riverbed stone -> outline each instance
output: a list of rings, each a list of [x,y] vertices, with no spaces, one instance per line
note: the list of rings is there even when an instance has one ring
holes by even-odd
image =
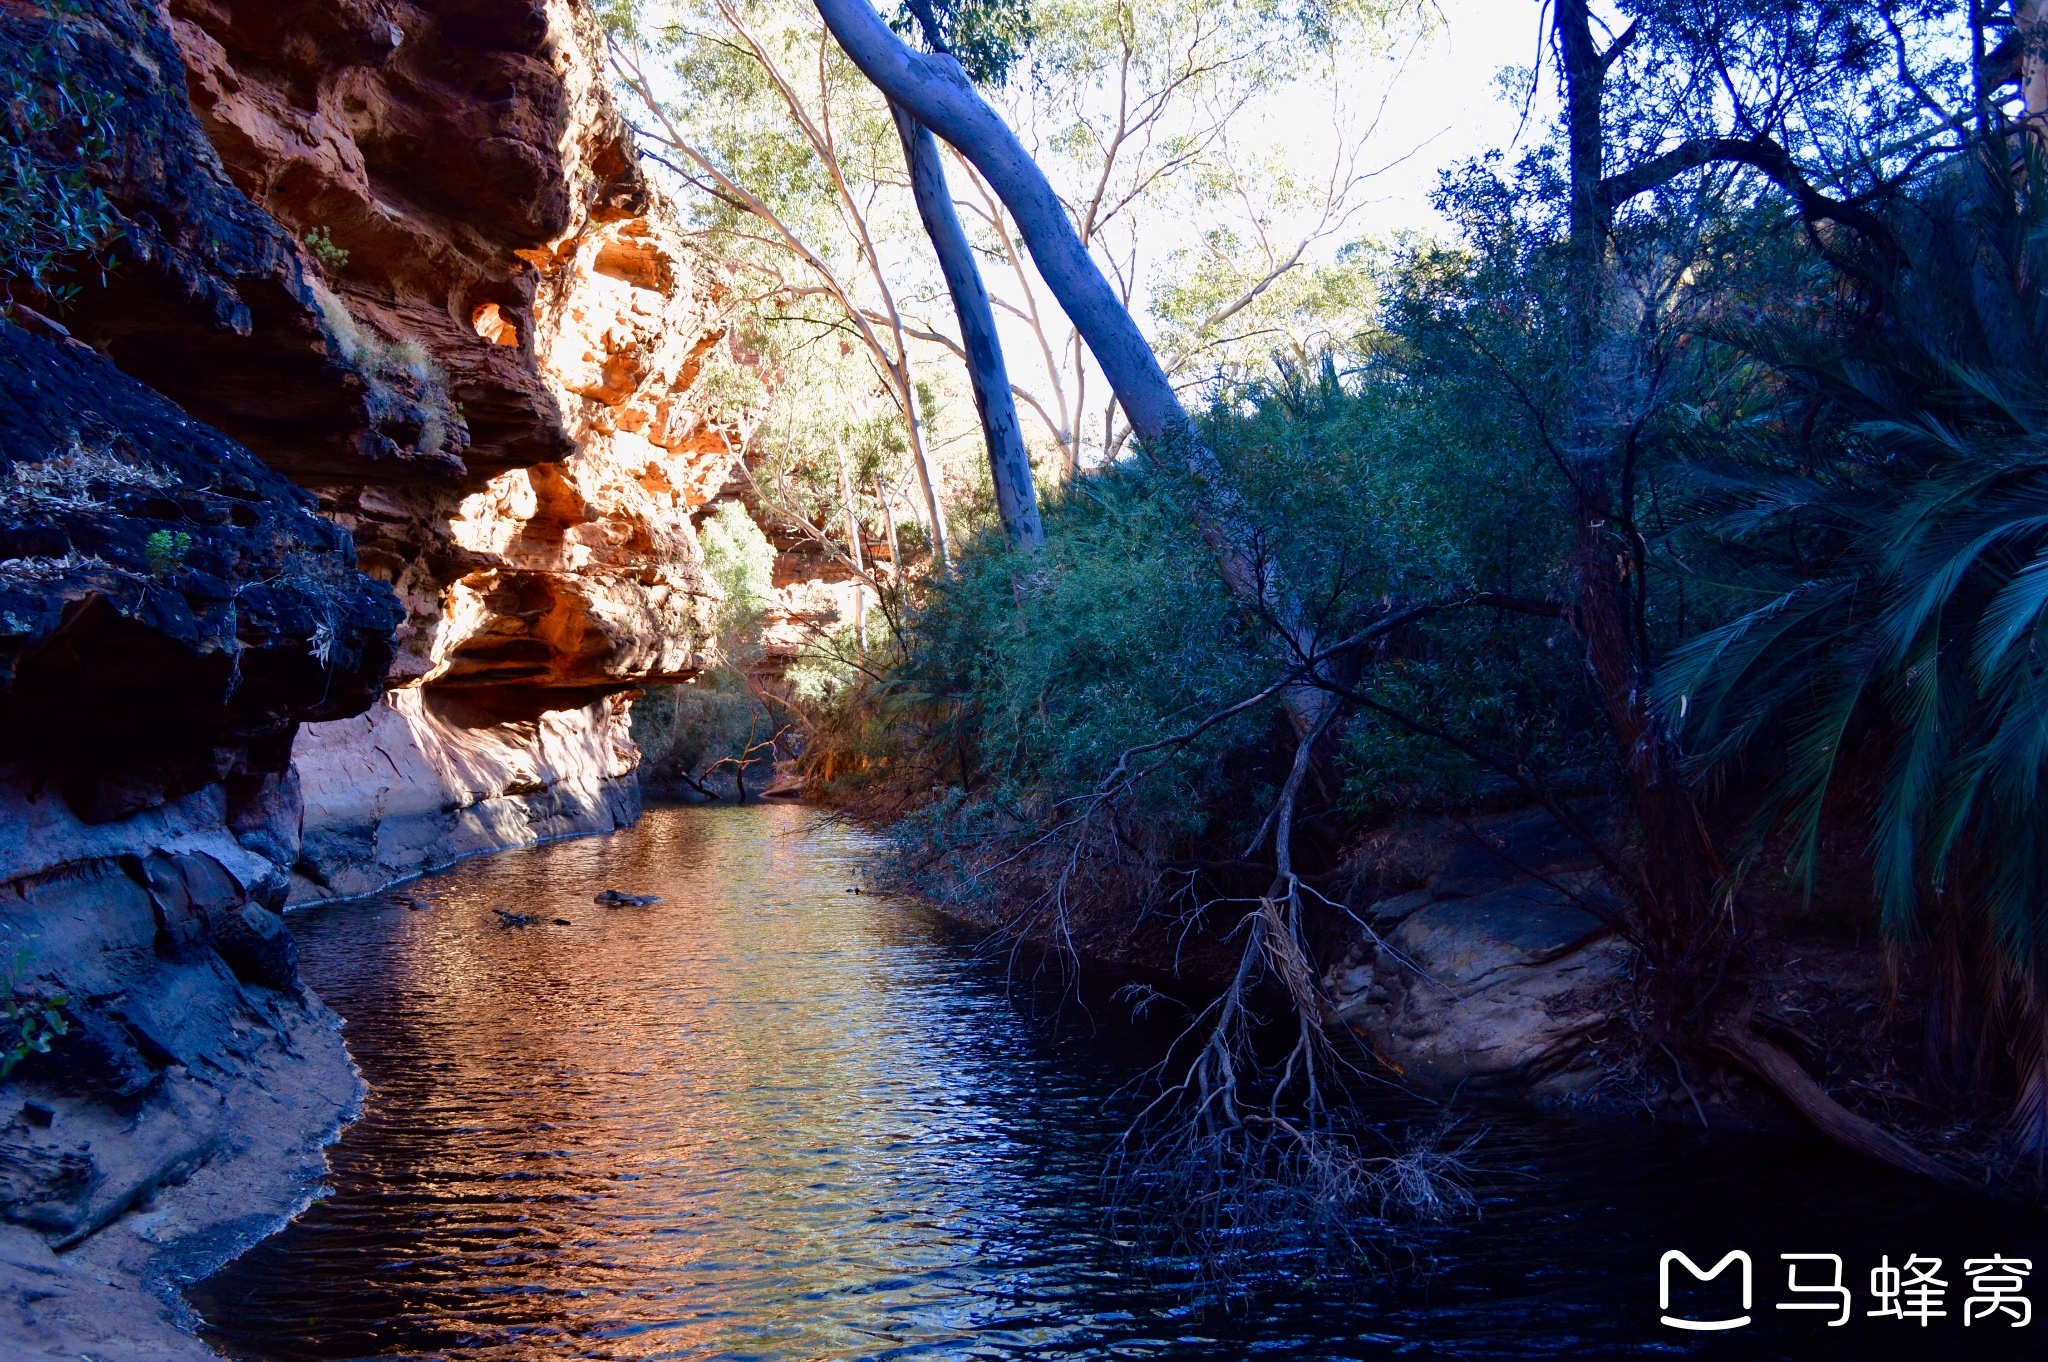
[[[1409,912],[1384,934],[1373,930],[1328,980],[1337,1021],[1354,1029],[1388,1067],[1419,1088],[1514,1092],[1546,1100],[1570,1099],[1599,1078],[1592,1042],[1619,1006],[1629,955],[1587,904],[1600,905],[1605,891],[1590,873],[1543,882],[1527,881],[1469,897],[1437,900]]]

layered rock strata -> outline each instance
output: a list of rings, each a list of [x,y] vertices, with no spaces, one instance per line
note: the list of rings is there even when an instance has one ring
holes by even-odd
[[[308,793],[308,853],[293,893],[301,901],[358,893],[476,850],[569,833],[610,830],[637,812],[624,693],[641,685],[687,681],[705,667],[712,587],[702,574],[690,515],[720,491],[744,441],[746,414],[708,400],[708,372],[732,364],[715,281],[673,229],[668,209],[641,174],[593,59],[602,39],[578,6],[508,0],[381,3],[174,0],[169,9],[197,111],[237,186],[278,221],[321,246],[323,306],[359,332],[364,354],[415,354],[454,415],[442,463],[318,459],[289,465],[355,539],[365,569],[394,585],[406,607],[389,698],[361,720],[304,729],[296,757]]]
[[[295,948],[279,914],[300,849],[300,803],[288,756],[298,723],[360,711],[379,690],[400,611],[389,589],[357,571],[346,534],[313,512],[313,499],[222,435],[191,420],[80,344],[0,325],[0,722],[0,1223],[0,1313],[15,1356],[172,1357],[205,1352],[179,1331],[166,1273],[203,1271],[276,1223],[320,1174],[320,1151],[359,1097],[335,1018],[297,982]],[[202,1190],[157,1207],[163,1189],[193,1182]]]
[[[20,305],[0,328],[0,932],[12,970],[0,999],[0,1077],[0,1319],[20,1355],[171,1358],[205,1351],[180,1331],[174,1287],[272,1226],[301,1197],[358,1090],[332,1017],[298,984],[285,903],[362,891],[468,851],[620,824],[637,811],[626,711],[635,686],[688,679],[704,666],[710,597],[689,518],[726,483],[747,419],[704,398],[730,356],[713,275],[694,260],[639,173],[597,77],[589,18],[566,0],[82,0],[74,9],[0,3],[0,54],[100,120],[105,145],[59,135],[33,149],[42,163],[97,187],[114,230],[94,256],[72,261],[62,326]]]

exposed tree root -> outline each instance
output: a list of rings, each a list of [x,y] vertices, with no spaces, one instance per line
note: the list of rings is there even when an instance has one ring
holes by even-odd
[[[1714,1049],[1733,1060],[1783,1098],[1823,1134],[1844,1147],[1895,1169],[1938,1182],[1957,1190],[1981,1194],[1983,1188],[1869,1120],[1844,1108],[1784,1050],[1746,1028],[1717,1031],[1710,1040]]]

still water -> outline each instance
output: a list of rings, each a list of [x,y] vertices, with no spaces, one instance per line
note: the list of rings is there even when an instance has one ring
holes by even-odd
[[[1138,1271],[1105,1235],[1098,1173],[1120,1123],[1112,1102],[1160,1040],[1098,1005],[1095,1030],[1057,1021],[994,960],[916,906],[852,892],[868,850],[857,835],[790,807],[653,809],[635,830],[471,861],[390,897],[295,915],[308,978],[340,1014],[371,1092],[362,1118],[332,1151],[332,1193],[290,1228],[188,1293],[232,1358],[608,1359],[1642,1357],[1846,1359],[2041,1357],[2048,1325],[1962,1324],[1963,1259],[2001,1254],[2038,1265],[2028,1296],[2048,1306],[2048,1243],[2041,1214],[1962,1200],[1843,1162],[1808,1141],[1689,1135],[1476,1110],[1479,1212],[1447,1226],[1404,1232],[1380,1270],[1357,1281],[1269,1291],[1247,1308],[1202,1310],[1170,1278]],[[1713,1336],[1658,1325],[1657,1260],[1671,1248],[1710,1266],[1728,1249],[1745,1249],[1757,1265],[1751,1325]],[[1943,1257],[1947,1315],[1924,1325],[1868,1317],[1867,1274],[1880,1255]],[[1842,1254],[1857,1317],[1832,1329],[1824,1312],[1786,1312],[1784,1252]],[[605,887],[664,896],[651,908],[599,908],[591,896]],[[1734,1314],[1734,1298],[1699,1294],[1701,1315]],[[527,928],[498,927],[498,907],[536,915]]]

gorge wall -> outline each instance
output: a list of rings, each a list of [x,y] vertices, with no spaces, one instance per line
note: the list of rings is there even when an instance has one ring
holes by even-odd
[[[444,404],[423,422],[351,432],[308,453],[277,455],[353,536],[365,571],[392,584],[406,608],[387,696],[362,716],[302,729],[295,754],[307,815],[294,901],[357,893],[470,851],[622,825],[638,812],[625,694],[638,685],[685,681],[704,668],[711,588],[701,571],[690,515],[719,493],[743,440],[746,413],[721,411],[697,395],[707,364],[725,360],[717,280],[682,242],[665,205],[643,176],[599,76],[600,34],[570,3],[176,0],[168,7],[197,113],[237,187],[291,233],[323,241],[315,301],[370,360]]]
[[[301,985],[280,911],[290,903],[366,891],[469,851],[620,824],[638,810],[626,716],[635,687],[690,680],[706,665],[713,586],[703,573],[690,517],[726,484],[749,418],[708,401],[706,373],[730,362],[716,268],[696,259],[638,167],[601,83],[590,16],[564,0],[85,0],[70,12],[0,0],[0,49],[43,90],[105,111],[103,156],[52,138],[35,153],[97,185],[117,229],[94,260],[77,260],[64,309],[20,293],[0,323],[0,941],[8,974],[0,1009],[0,1305],[28,1356],[204,1356],[177,1324],[172,1283],[273,1227],[318,1175],[319,1151],[358,1096],[334,1018]]]

